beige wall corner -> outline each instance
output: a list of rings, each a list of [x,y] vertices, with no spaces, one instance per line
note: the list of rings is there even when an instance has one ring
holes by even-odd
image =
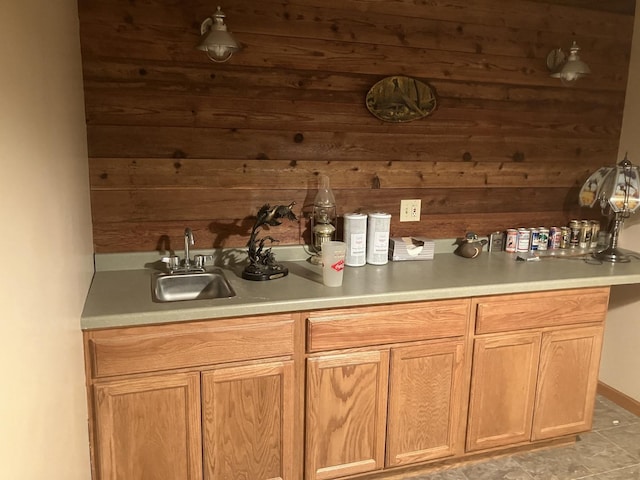
[[[600,381],[637,401],[640,401],[640,342],[640,284],[612,287],[609,313],[606,326],[600,377]],[[618,162],[628,152],[629,158],[636,166],[640,163],[640,14],[636,12],[632,50],[623,122],[619,148]],[[637,214],[626,222],[625,228],[620,237],[620,246],[640,252],[640,215]]]
[[[0,164],[1,168],[0,213],[3,234],[0,238],[3,266],[0,279],[0,364],[2,383],[0,402],[0,478],[27,480],[88,480],[90,471],[80,318],[86,294],[93,274],[91,221],[89,203],[88,168],[77,7],[76,0],[22,0],[2,2],[0,6],[0,106]]]

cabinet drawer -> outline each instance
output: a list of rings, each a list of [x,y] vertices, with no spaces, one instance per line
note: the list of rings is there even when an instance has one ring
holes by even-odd
[[[262,317],[248,317],[236,319],[213,320],[166,325],[135,327],[98,331],[90,331],[85,334],[92,375],[99,377],[173,369],[220,363],[247,360],[292,354],[294,341],[294,317],[290,314]]]
[[[603,322],[607,311],[609,295],[609,287],[602,287],[542,292],[522,294],[482,297],[473,300],[476,314],[475,334],[483,334],[564,325],[599,322]]]
[[[465,335],[470,308],[470,301],[466,299],[449,300],[370,307],[339,309],[327,311],[311,312],[307,318],[307,348],[309,352],[421,340]]]

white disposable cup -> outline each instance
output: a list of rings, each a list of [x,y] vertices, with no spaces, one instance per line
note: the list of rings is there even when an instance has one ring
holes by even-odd
[[[323,283],[325,286],[338,287],[342,285],[343,277],[343,273],[345,265],[346,243],[339,241],[327,241],[322,244],[323,278]]]

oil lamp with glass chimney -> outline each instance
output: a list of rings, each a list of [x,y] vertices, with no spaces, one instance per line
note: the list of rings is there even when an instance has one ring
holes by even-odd
[[[325,175],[321,175],[318,180],[318,190],[314,200],[313,208],[311,218],[311,235],[312,249],[314,254],[310,259],[312,263],[317,264],[322,263],[321,250],[322,252],[322,246],[326,241],[335,240],[337,219],[335,198],[331,189],[329,177]]]

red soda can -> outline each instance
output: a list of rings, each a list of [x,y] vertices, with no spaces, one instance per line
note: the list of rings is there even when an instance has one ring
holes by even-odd
[[[511,229],[507,229],[506,234],[505,251],[510,253],[516,252],[517,246],[517,230],[512,228]]]

